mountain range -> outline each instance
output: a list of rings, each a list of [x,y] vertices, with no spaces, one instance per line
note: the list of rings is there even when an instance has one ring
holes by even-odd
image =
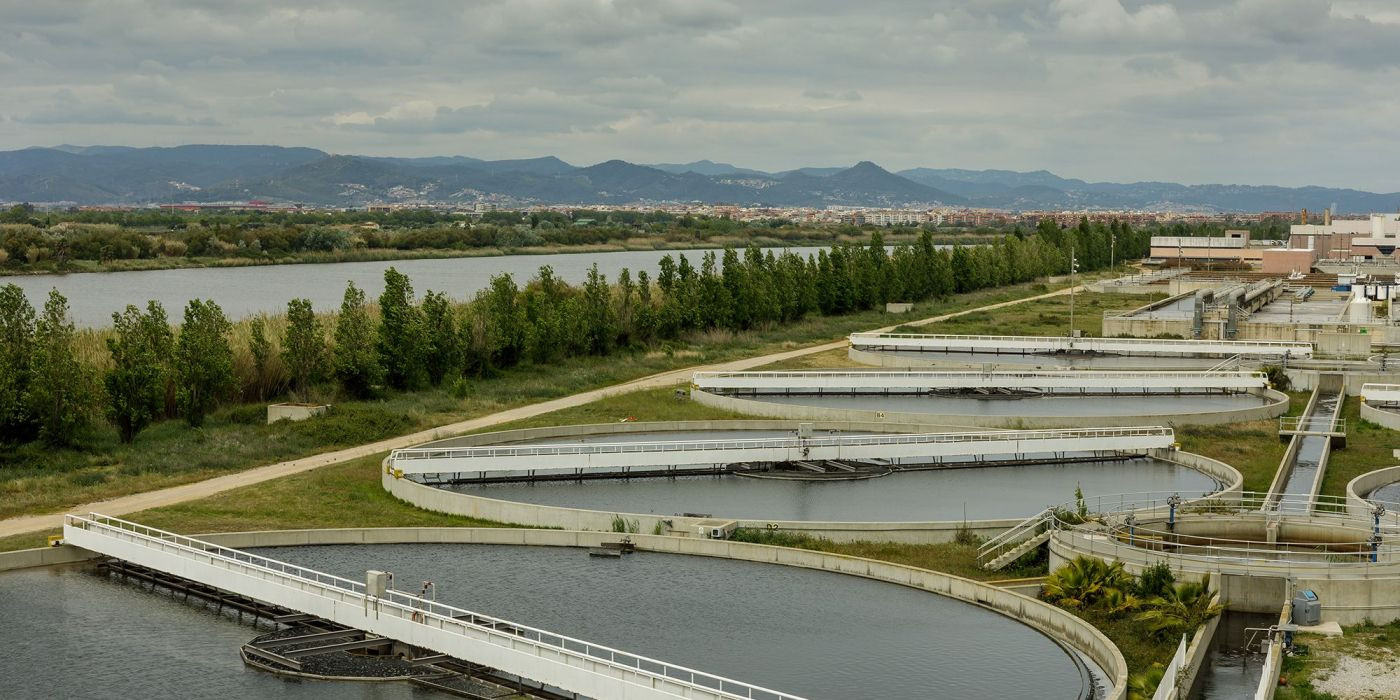
[[[1339,212],[1393,211],[1400,207],[1400,193],[1379,194],[1351,189],[1153,182],[1113,183],[1064,178],[1044,170],[1030,172],[921,168],[892,172],[866,160],[849,167],[811,168],[770,173],[707,160],[646,165],[612,160],[588,166],[575,166],[551,156],[530,159],[486,160],[460,156],[405,158],[331,154],[314,148],[226,145],[191,145],[163,148],[64,145],[0,152],[0,202],[132,204],[258,200],[341,206],[388,202],[547,204],[713,203],[746,206],[964,206],[1019,210],[1135,209],[1216,212],[1245,212],[1332,208]]]

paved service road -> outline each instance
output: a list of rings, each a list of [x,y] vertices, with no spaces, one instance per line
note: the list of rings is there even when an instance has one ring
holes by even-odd
[[[201,481],[70,507],[59,513],[0,519],[0,537],[61,528],[63,513],[97,512],[114,516],[200,499],[238,488],[326,466],[502,424],[588,403],[607,397],[640,390],[672,386],[688,382],[695,371],[741,371],[805,355],[846,347],[848,343],[845,338],[833,342],[723,363],[677,369],[606,387],[512,409],[381,441],[250,469]],[[1066,289],[900,324],[906,327],[931,324],[959,316],[1067,294],[1071,290]],[[870,332],[889,332],[897,326],[887,326]]]

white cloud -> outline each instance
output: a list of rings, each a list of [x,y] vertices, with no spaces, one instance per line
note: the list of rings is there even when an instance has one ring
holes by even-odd
[[[0,11],[0,108],[7,116],[0,149],[67,142],[166,145],[190,140],[277,143],[383,155],[463,154],[491,158],[553,154],[581,164],[617,157],[646,162],[715,159],[768,170],[870,159],[892,168],[919,166],[1046,168],[1086,179],[1320,183],[1396,189],[1387,164],[1400,158],[1400,143],[1391,137],[1400,109],[1389,89],[1400,77],[1400,44],[1393,0],[932,0],[928,2],[804,0],[739,3],[714,0],[430,0],[408,3],[343,0],[217,2],[213,0],[114,0],[82,3],[8,3]]]

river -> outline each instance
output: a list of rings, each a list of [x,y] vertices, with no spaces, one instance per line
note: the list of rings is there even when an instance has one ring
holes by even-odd
[[[423,259],[384,261],[172,269],[165,270],[16,276],[0,280],[0,284],[17,284],[38,309],[51,288],[67,297],[75,323],[81,327],[110,326],[111,315],[131,304],[142,306],[151,298],[160,302],[177,323],[187,302],[194,298],[213,299],[231,320],[262,313],[283,313],[290,298],[308,297],[317,311],[338,310],[347,282],[352,281],[373,299],[383,290],[383,273],[392,266],[410,277],[417,293],[429,290],[444,292],[454,299],[465,300],[487,286],[491,277],[506,272],[522,285],[544,265],[552,266],[556,276],[570,283],[581,283],[594,263],[611,281],[625,267],[634,275],[644,269],[654,278],[662,256],[684,254],[698,269],[704,250],[661,250]],[[815,255],[819,247],[799,247],[789,249],[803,255]]]

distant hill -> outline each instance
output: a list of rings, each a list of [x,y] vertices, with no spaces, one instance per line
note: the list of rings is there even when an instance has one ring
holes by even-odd
[[[1379,194],[1349,189],[1239,185],[1186,185],[1164,182],[1112,183],[1063,178],[1050,172],[916,168],[893,173],[867,160],[850,167],[814,167],[771,173],[708,160],[642,165],[615,159],[581,168],[552,156],[526,159],[486,160],[465,156],[400,158],[329,154],[316,149],[273,146],[194,145],[163,148],[65,145],[0,152],[0,202],[70,202],[80,204],[125,204],[261,200],[355,207],[378,202],[470,203],[486,200],[519,204],[606,204],[694,202],[766,206],[823,206],[916,207],[945,205],[1016,209],[1132,209],[1232,211],[1320,209],[1335,203],[1339,212],[1392,211],[1400,207],[1400,193]]]
[[[688,163],[680,164],[669,163],[651,164],[650,167],[673,174],[694,173],[707,176],[728,175],[753,175],[766,176],[770,174],[761,171],[737,167],[728,163],[718,163],[708,160],[700,160]]]

